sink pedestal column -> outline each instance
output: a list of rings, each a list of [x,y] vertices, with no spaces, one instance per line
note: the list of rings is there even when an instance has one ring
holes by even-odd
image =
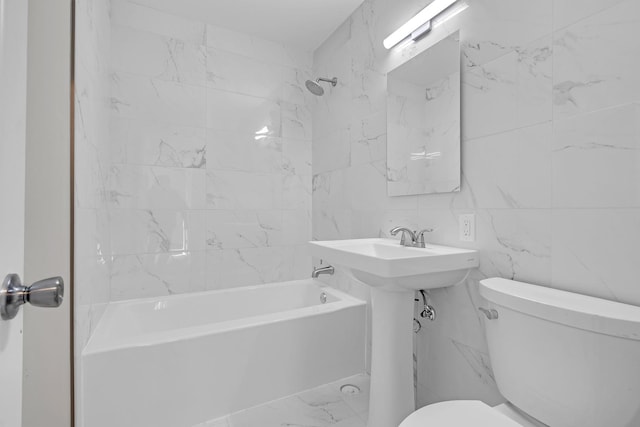
[[[367,427],[397,427],[401,421],[415,410],[415,402],[413,376],[413,325],[414,291],[389,291],[371,286],[372,339],[371,381],[369,415]]]

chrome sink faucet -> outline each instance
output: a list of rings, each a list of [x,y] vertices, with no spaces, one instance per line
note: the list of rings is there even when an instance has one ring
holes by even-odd
[[[424,234],[434,230],[430,228],[426,229],[416,232],[404,227],[395,227],[389,231],[392,236],[396,236],[400,232],[402,232],[400,243],[402,246],[422,248],[425,248]],[[406,239],[408,235],[409,239]]]
[[[407,228],[403,227],[395,227],[389,231],[392,236],[396,236],[400,232],[402,232],[400,243],[403,246],[413,246],[416,241],[416,237],[415,233],[411,230]],[[409,236],[410,240],[409,244],[407,244],[407,240],[406,238],[407,234]]]

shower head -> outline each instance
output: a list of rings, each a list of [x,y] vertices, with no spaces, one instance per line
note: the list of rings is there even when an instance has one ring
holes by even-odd
[[[305,84],[308,90],[313,94],[317,96],[321,96],[324,94],[324,90],[318,82],[310,80],[306,80]]]
[[[306,81],[305,84],[308,90],[313,94],[317,96],[321,96],[324,94],[324,90],[320,84],[321,81],[331,83],[334,88],[337,84],[337,77],[332,78],[334,79],[320,78],[316,79],[315,81],[309,80]]]

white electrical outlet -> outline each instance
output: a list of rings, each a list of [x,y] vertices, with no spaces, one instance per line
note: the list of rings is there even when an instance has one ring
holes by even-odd
[[[459,239],[462,241],[471,242],[475,242],[475,214],[465,214],[459,216]]]

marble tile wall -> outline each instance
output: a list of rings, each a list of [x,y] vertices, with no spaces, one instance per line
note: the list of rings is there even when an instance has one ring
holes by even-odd
[[[312,266],[303,246],[311,237],[311,96],[304,89],[304,81],[311,76],[312,54],[221,28],[163,13],[128,0],[113,0],[111,18],[111,111],[110,115],[111,161],[108,186],[113,264],[111,279],[111,301],[256,284],[307,277]]]
[[[469,9],[431,32],[430,36],[407,48],[384,50],[382,40],[429,2],[425,0],[367,0],[314,54],[314,73],[339,77],[338,87],[329,89],[313,108],[313,239],[329,239],[386,236],[391,226],[434,227],[430,242],[480,249],[481,264],[462,285],[429,293],[439,319],[425,324],[417,339],[419,405],[447,399],[481,399],[492,404],[502,400],[495,385],[483,331],[483,318],[478,315],[478,281],[487,277],[500,276],[640,305],[640,289],[636,284],[640,269],[634,243],[640,239],[640,134],[637,124],[640,95],[640,3],[635,0],[582,1],[574,0],[468,0]],[[386,110],[385,73],[458,29],[462,32],[462,185],[459,193],[398,197],[387,197],[385,179]],[[477,234],[475,243],[458,241],[458,214],[475,213]],[[332,282],[340,288],[365,296],[367,290],[338,271]]]
[[[109,132],[109,70],[110,30],[108,2],[100,0],[76,0],[76,35],[76,45],[74,119],[75,168],[74,173],[74,209],[75,213],[74,236],[75,265],[74,278],[75,303],[74,308],[75,321],[74,328],[75,344],[76,420],[82,425],[82,352],[110,299],[111,250],[110,243],[107,182],[110,165]]]

